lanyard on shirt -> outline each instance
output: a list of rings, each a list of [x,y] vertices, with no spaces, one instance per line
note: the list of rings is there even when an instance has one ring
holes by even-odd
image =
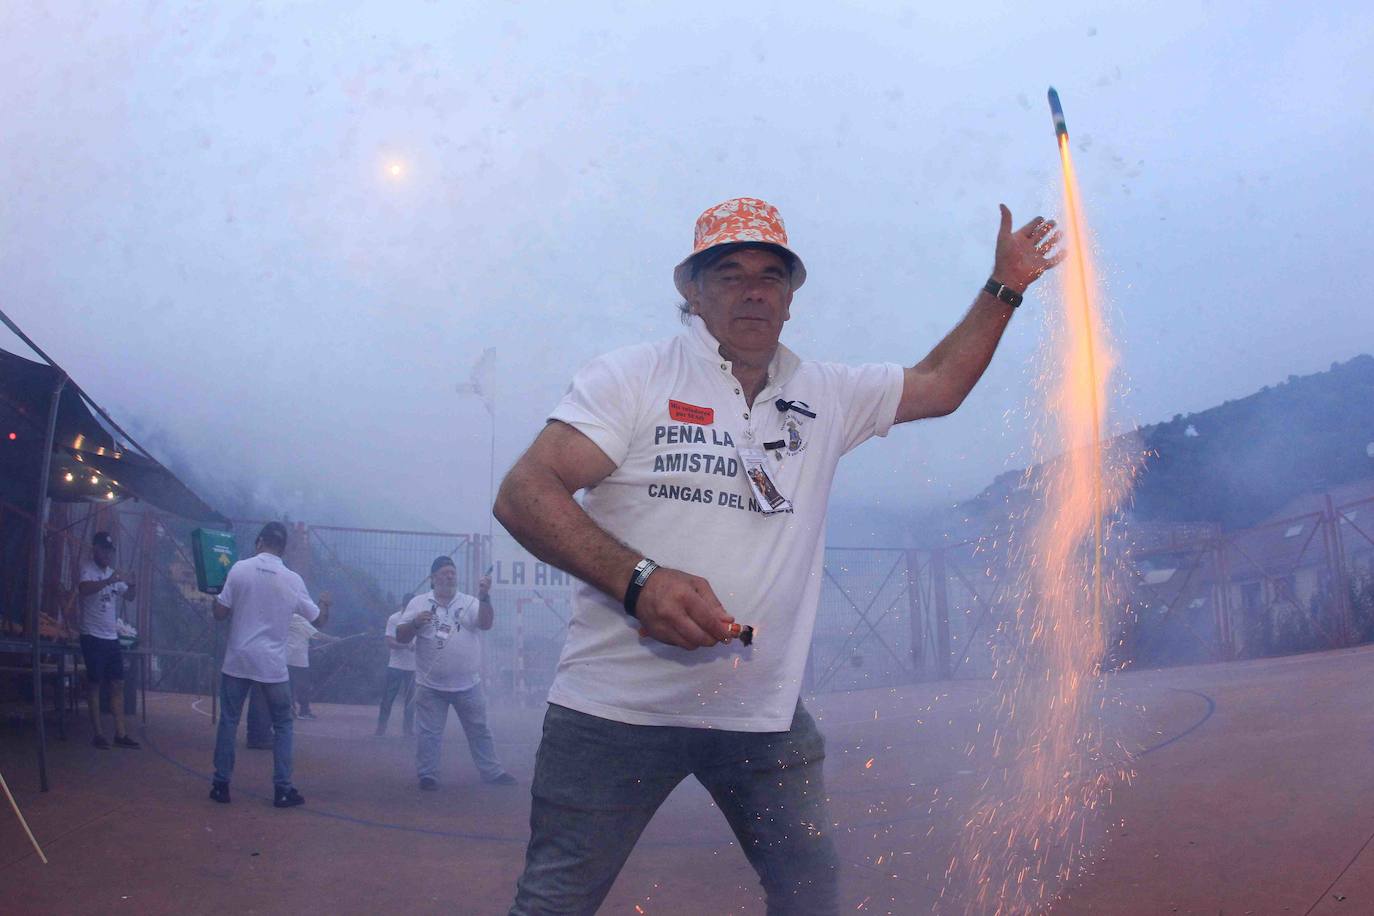
[[[457,600],[457,595],[443,608],[444,612],[441,618],[439,614],[439,605],[436,599],[430,597],[431,611],[435,616],[433,637],[436,651],[441,651],[445,646],[449,638],[460,629],[457,619],[457,613],[454,607]]]
[[[431,612],[434,616],[432,623],[434,630],[433,640],[435,645],[435,653],[442,651],[451,635],[459,629],[455,607],[457,603],[457,595],[448,604],[443,606],[443,612],[442,619],[439,613],[440,606],[436,598],[430,597]],[[436,654],[431,656],[424,672],[426,678],[440,659]]]
[[[434,616],[436,624],[442,622],[450,626],[456,631],[459,627],[456,608],[457,595],[446,605],[440,605],[435,598],[431,598],[431,612]],[[441,616],[440,612],[441,607],[444,612]]]

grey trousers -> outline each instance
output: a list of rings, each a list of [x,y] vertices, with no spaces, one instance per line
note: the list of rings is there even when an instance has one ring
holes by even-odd
[[[493,736],[487,724],[485,697],[480,683],[471,689],[463,691],[439,691],[417,684],[415,694],[415,722],[417,730],[417,776],[422,777],[437,777],[441,756],[441,741],[450,705],[454,709],[464,730],[475,766],[483,780],[490,781],[500,776],[504,771],[496,755]]]
[[[839,865],[833,843],[823,780],[824,741],[812,718],[799,702],[789,731],[777,733],[747,733],[722,730],[622,724],[551,704],[547,712],[532,785],[531,836],[511,916],[550,916],[555,913],[589,916],[598,910],[640,835],[660,805],[683,779],[692,774],[710,793],[761,880],[769,916],[833,916],[838,913],[837,884]]]

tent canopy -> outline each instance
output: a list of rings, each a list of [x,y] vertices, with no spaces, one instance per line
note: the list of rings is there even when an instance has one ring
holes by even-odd
[[[48,494],[55,501],[98,501],[132,497],[189,520],[222,525],[228,522],[155,459],[124,446],[91,409],[76,384],[63,387],[57,415]],[[41,472],[42,454],[52,393],[60,377],[60,370],[0,349],[0,474],[6,482],[0,486],[0,499],[32,511],[37,477]]]

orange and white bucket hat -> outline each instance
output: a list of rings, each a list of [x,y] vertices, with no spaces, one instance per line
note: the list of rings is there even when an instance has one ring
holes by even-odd
[[[696,220],[692,253],[674,268],[674,282],[679,292],[685,297],[692,278],[692,262],[705,251],[724,245],[743,243],[758,243],[779,247],[792,257],[792,290],[798,289],[806,280],[806,270],[800,258],[789,247],[786,229],[778,210],[767,202],[753,198],[737,198],[722,202],[704,211]]]

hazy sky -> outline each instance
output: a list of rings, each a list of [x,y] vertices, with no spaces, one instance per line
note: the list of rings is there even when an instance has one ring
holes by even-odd
[[[670,268],[688,252],[696,214],[728,196],[760,196],[778,205],[809,273],[783,340],[807,357],[853,362],[918,360],[959,317],[989,272],[999,200],[1022,220],[1058,210],[1058,160],[1044,93],[1054,83],[1065,106],[1125,377],[1118,423],[1165,420],[1374,349],[1369,205],[1374,199],[1374,13],[1366,3],[990,4],[793,3],[644,3],[3,4],[0,14],[0,304],[108,409],[221,479],[242,479],[293,515],[317,521],[486,530],[488,419],[478,400],[454,392],[485,347],[496,347],[497,473],[526,445],[578,366],[606,348],[678,333]],[[1045,334],[1043,301],[1028,299],[979,389],[954,418],[898,429],[843,464],[834,500],[896,509],[965,497],[1026,457],[1028,365]]]

